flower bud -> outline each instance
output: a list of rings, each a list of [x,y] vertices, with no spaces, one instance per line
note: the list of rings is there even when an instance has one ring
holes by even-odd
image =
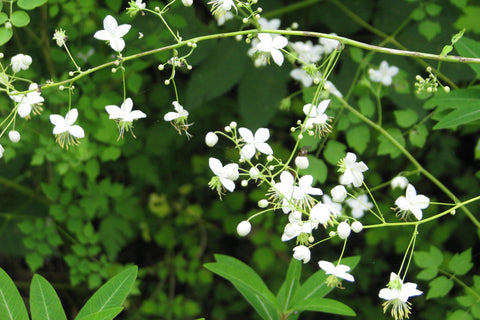
[[[408,185],[409,183],[407,178],[402,176],[398,176],[391,180],[391,188],[393,189],[398,188],[405,189]]]
[[[340,203],[344,201],[347,195],[347,193],[346,188],[342,185],[338,185],[332,189],[330,193],[331,193],[332,199],[335,203],[336,202]]]
[[[295,162],[296,166],[300,169],[307,169],[309,166],[309,161],[307,157],[305,156],[297,156],[295,160]]]
[[[270,162],[274,160],[272,159],[274,159],[272,155],[268,155],[267,157],[267,161]]]
[[[255,180],[258,179],[261,175],[259,171],[256,167],[252,167],[249,171],[249,174],[251,178]]]
[[[246,180],[242,180],[241,183],[242,188],[243,187],[247,187],[248,185],[248,181]]]
[[[240,222],[237,226],[237,232],[239,236],[243,237],[249,234],[251,230],[251,225],[249,221],[243,220],[245,221]]]
[[[268,200],[266,199],[262,199],[258,201],[258,206],[261,208],[266,208],[268,205]]]
[[[351,228],[349,224],[346,222],[342,222],[338,225],[337,230],[337,232],[338,236],[342,239],[344,239],[348,238],[351,232]]]
[[[363,229],[363,224],[359,221],[354,221],[351,226],[351,229],[356,233],[358,233],[362,231]]]
[[[183,5],[187,7],[188,7],[192,6],[193,2],[193,0],[182,0]]]
[[[215,146],[218,141],[218,136],[213,132],[208,132],[205,137],[205,142],[207,146],[211,147]]]
[[[231,132],[232,128],[230,126],[226,126],[224,129],[224,131],[228,133]]]
[[[294,252],[293,257],[298,260],[303,261],[304,264],[309,262],[311,256],[309,248],[303,245],[299,245],[301,246],[296,246],[293,250]]]
[[[230,124],[230,127],[233,129],[237,127],[237,123],[234,121],[233,120]]]
[[[18,143],[20,140],[20,133],[18,131],[14,130],[13,130],[8,133],[8,135],[10,140],[14,143]]]
[[[445,86],[444,88],[444,92],[447,93],[451,92],[450,91],[450,87],[449,86]]]

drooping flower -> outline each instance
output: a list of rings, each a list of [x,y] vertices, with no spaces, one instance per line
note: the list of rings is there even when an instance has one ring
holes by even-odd
[[[333,201],[340,203],[344,201],[347,196],[347,192],[346,188],[342,185],[338,185],[334,187],[330,192],[332,196]]]
[[[392,83],[392,79],[399,71],[399,69],[395,66],[389,66],[387,62],[386,61],[382,61],[380,65],[378,70],[375,70],[371,68],[368,71],[370,78],[373,82],[380,82],[384,85],[389,87]]]
[[[331,81],[327,80],[325,83],[324,87],[327,92],[339,98],[343,98],[343,96],[342,94]]]
[[[316,71],[313,75],[309,73],[303,68],[295,68],[290,72],[290,76],[294,79],[301,82],[304,87],[310,87],[314,82],[315,77],[319,80],[320,80],[322,76],[320,72]]]
[[[330,124],[328,123],[329,119],[325,112],[331,100],[327,99],[322,101],[318,106],[318,107],[312,104],[308,104],[304,105],[303,110],[304,114],[308,117],[306,121],[306,128],[310,130],[314,129],[319,135],[323,135],[326,133],[330,132]]]
[[[346,222],[344,221],[340,223],[339,224],[337,227],[337,233],[339,237],[339,238],[344,239],[348,238],[351,232],[351,228],[349,224]]]
[[[234,14],[231,12],[229,11],[224,14],[220,16],[215,16],[215,17],[217,20],[217,24],[218,26],[222,26],[226,23],[225,22],[234,18]]]
[[[329,54],[337,48],[340,44],[341,43],[337,40],[328,38],[319,38],[319,43],[323,46],[323,50],[325,54]],[[330,34],[335,36],[338,34],[332,33]]]
[[[54,34],[53,39],[54,40],[56,41],[57,46],[61,47],[65,45],[65,42],[67,38],[65,31],[65,30],[61,29],[56,29]]]
[[[74,125],[75,121],[76,121],[78,116],[78,112],[76,108],[72,108],[63,118],[61,115],[55,114],[50,115],[50,121],[54,126],[53,133],[56,137],[56,141],[62,148],[66,147],[67,149],[71,145],[78,145],[79,143],[78,139],[85,136],[84,130],[78,125]]]
[[[300,238],[297,238],[297,244],[304,243],[303,239],[308,238],[311,234],[314,227],[313,223],[310,221],[302,221],[302,213],[298,211],[292,211],[289,215],[289,223],[285,227],[281,239],[284,242],[296,237],[300,236]]]
[[[209,160],[209,166],[212,171],[215,175],[210,181],[209,185],[211,189],[216,189],[220,197],[221,197],[223,189],[224,188],[231,192],[233,192],[235,188],[235,184],[234,181],[238,179],[239,175],[238,168],[238,164],[234,163],[228,164],[224,166],[222,165],[221,161],[215,158],[211,157]]]
[[[411,312],[411,303],[407,301],[410,297],[417,296],[423,294],[423,292],[417,289],[417,284],[409,282],[404,284],[398,275],[392,272],[390,276],[390,280],[386,288],[381,289],[379,293],[379,298],[386,300],[383,304],[383,310],[385,314],[387,310],[391,306],[391,315],[396,319],[404,320],[402,319],[408,319]]]
[[[326,204],[322,203],[318,203],[314,205],[310,211],[310,214],[309,219],[316,225],[321,224],[325,226],[331,218],[332,213],[330,209]]]
[[[193,124],[188,124],[188,118],[189,112],[181,105],[176,101],[173,101],[172,103],[176,112],[169,112],[164,115],[164,120],[166,121],[170,121],[175,128],[181,136],[181,131],[185,132],[188,138],[192,137],[191,136],[188,132],[188,128]]]
[[[107,15],[103,21],[104,30],[99,30],[94,34],[94,38],[100,40],[107,41],[113,50],[120,52],[125,48],[125,42],[122,37],[126,35],[129,31],[132,25],[127,24],[123,24],[119,26],[115,18],[111,15]]]
[[[323,203],[328,207],[334,217],[340,216],[342,211],[342,208],[341,204],[333,201],[331,197],[326,194],[322,196],[322,199]]]
[[[272,35],[264,33],[260,33],[262,34],[258,34],[258,38],[260,41],[256,47],[258,51],[269,53],[272,57],[275,63],[280,66],[283,64],[284,59],[283,54],[280,49],[284,48],[288,43],[288,39],[282,36],[278,36],[272,37]]]
[[[284,213],[288,213],[292,210],[293,206],[292,199],[294,191],[294,187],[295,179],[291,173],[287,171],[283,171],[280,175],[280,182],[275,183],[271,191],[271,197],[278,201],[277,202],[281,203],[281,206]]]
[[[33,109],[33,114],[39,114],[42,110],[41,105],[44,101],[44,99],[40,94],[38,90],[38,86],[35,82],[29,85],[29,90],[34,90],[23,95],[15,94],[15,91],[11,92],[10,98],[19,104],[17,110],[19,116],[23,118],[28,118]]]
[[[268,61],[268,55],[264,54],[259,54],[259,49],[258,51],[257,46],[260,42],[257,36],[251,40],[251,48],[247,52],[248,56],[255,58],[254,63],[255,67],[267,66]],[[257,20],[262,30],[263,29],[271,29],[275,30],[279,29],[281,23],[280,19],[274,19],[268,20],[262,17]],[[272,37],[274,38],[280,35],[273,34]]]
[[[13,72],[15,73],[20,71],[21,70],[27,70],[31,64],[32,62],[32,58],[28,55],[21,54],[17,54],[11,58],[11,63]]]
[[[339,167],[338,171],[343,173],[340,178],[340,183],[344,185],[348,185],[352,183],[356,187],[360,187],[363,182],[363,174],[368,168],[364,162],[356,162],[357,157],[354,153],[348,152],[345,158],[339,161]]]
[[[399,208],[396,209],[399,210],[402,218],[406,218],[410,212],[419,220],[423,219],[422,218],[422,210],[429,206],[430,199],[423,195],[417,195],[416,189],[413,185],[409,184],[406,190],[406,196],[401,196],[395,201],[395,205]]]
[[[251,224],[249,221],[245,220],[241,222],[237,225],[237,232],[239,235],[239,236],[243,237],[249,234],[251,230]]]
[[[208,132],[205,137],[205,142],[207,146],[211,147],[215,146],[218,141],[218,136],[213,132]]]
[[[372,209],[374,205],[369,200],[368,196],[366,194],[362,194],[358,196],[356,197],[358,198],[350,198],[346,200],[347,205],[351,208],[351,212],[352,216],[356,219],[358,219],[364,216],[365,211],[369,211],[369,209]]]
[[[348,273],[351,269],[349,266],[341,264],[335,266],[332,262],[322,260],[318,262],[320,268],[325,271],[325,275],[331,275],[326,279],[326,283],[328,287],[337,287],[342,288],[341,282],[338,278],[346,280],[350,282],[356,281],[352,275]]]
[[[236,12],[238,12],[234,2],[233,0],[213,0],[207,3],[212,6],[211,10],[213,15],[217,17],[223,16],[225,14],[232,9],[232,6],[234,8]]]
[[[305,42],[300,41],[291,43],[292,48],[297,54],[300,61],[305,64],[311,64],[316,62],[320,60],[323,52],[323,48],[319,45],[315,45],[309,40]]]
[[[273,154],[273,150],[266,142],[270,136],[268,128],[260,128],[255,132],[255,136],[249,129],[243,127],[238,129],[240,135],[246,144],[242,148],[240,152],[241,159],[250,159],[254,156],[257,151],[269,155]]]
[[[113,119],[116,120],[120,133],[119,138],[122,137],[122,139],[125,132],[131,131],[133,136],[136,137],[131,130],[133,127],[133,121],[141,118],[145,118],[146,114],[139,110],[133,110],[132,112],[133,106],[133,102],[131,98],[127,98],[122,104],[121,107],[114,105],[109,105],[105,106],[105,110],[109,115],[109,119]]]
[[[312,187],[313,180],[313,176],[309,175],[305,175],[300,178],[298,182],[298,186],[294,186],[293,197],[293,202],[302,208],[309,208],[313,205],[314,201],[313,195],[323,195],[323,191],[321,189]]]
[[[15,130],[10,130],[8,134],[10,141],[14,143],[18,143],[19,142],[21,137],[19,132]]]
[[[407,178],[402,176],[397,176],[391,180],[391,187],[392,189],[399,188],[404,189],[408,186],[409,182]]]
[[[311,254],[309,248],[303,245],[301,245],[293,248],[294,253],[293,256],[294,258],[303,262],[304,264],[309,262],[311,257]]]

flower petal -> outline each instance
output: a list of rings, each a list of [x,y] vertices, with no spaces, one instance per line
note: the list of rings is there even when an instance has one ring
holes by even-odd
[[[123,115],[120,108],[118,106],[114,105],[109,105],[105,106],[105,108],[106,111],[109,115],[109,119],[119,119],[123,118]]]
[[[282,66],[284,59],[284,57],[281,51],[277,49],[275,49],[271,51],[271,54],[274,61],[278,66]]]
[[[223,166],[220,160],[216,159],[217,158],[210,157],[209,160],[209,166],[213,173],[218,176],[223,167]]]
[[[251,144],[255,142],[255,140],[252,132],[247,128],[242,127],[238,129],[238,131],[243,140],[247,143]]]
[[[78,125],[75,125],[67,127],[68,132],[73,136],[77,138],[82,138],[85,136],[85,132],[84,132],[83,128]]]
[[[168,113],[164,115],[164,120],[167,121],[171,121],[176,119],[180,117],[179,113],[175,112],[168,112]]]
[[[99,30],[94,34],[94,38],[99,40],[108,41],[112,39],[112,37],[110,33],[107,32],[109,31],[103,30]]]
[[[113,16],[109,15],[108,15],[104,18],[103,23],[104,29],[112,35],[114,35],[116,30],[118,26],[118,24],[116,20]]]
[[[255,155],[256,151],[255,146],[252,144],[248,144],[244,146],[243,146],[241,150],[241,154],[243,158],[248,159],[250,159]]]
[[[68,126],[72,125],[77,119],[78,115],[78,111],[75,107],[68,112],[67,113],[65,117],[65,121],[67,125]]]

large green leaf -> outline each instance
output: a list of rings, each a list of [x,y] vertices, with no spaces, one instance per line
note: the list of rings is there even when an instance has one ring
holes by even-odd
[[[0,319],[5,320],[28,320],[29,318],[25,305],[13,281],[4,270],[0,268]]]
[[[115,307],[113,308],[109,308],[87,315],[84,317],[77,319],[80,320],[110,320],[116,317],[123,309],[123,307]]]
[[[283,311],[288,310],[289,305],[296,291],[299,286],[300,274],[301,276],[302,263],[298,260],[292,258],[287,272],[287,276],[279,291],[277,295],[277,299]]]
[[[280,309],[276,299],[272,292],[267,287],[259,275],[254,270],[244,263],[237,259],[228,256],[216,254],[214,258],[218,261],[215,263],[208,263],[204,265],[205,268],[218,275],[230,281],[252,306],[263,319],[280,319]]]
[[[347,316],[356,316],[355,311],[346,305],[338,301],[331,299],[314,297],[302,301],[295,306],[295,310],[300,311],[312,311],[328,313],[337,314]]]
[[[66,316],[60,300],[57,294],[52,286],[46,279],[36,273],[33,277],[30,288],[30,308],[32,320],[67,320]]]
[[[126,298],[132,287],[136,278],[138,269],[137,266],[131,266],[114,277],[97,290],[91,298],[87,302],[80,311],[75,319],[79,320],[90,315],[104,311],[108,309],[116,308],[120,307]]]
[[[31,10],[42,5],[48,1],[49,0],[18,0],[18,2],[17,3],[20,8],[28,10]]]
[[[444,117],[432,128],[434,129],[443,129],[450,128],[469,123],[480,119],[480,101],[477,102],[469,106],[460,107],[455,110]]]
[[[455,48],[460,55],[464,57],[467,57],[480,58],[480,42],[464,37],[463,37],[455,44]],[[474,70],[477,75],[477,77],[480,76],[480,64],[469,64],[470,67]]]
[[[457,89],[452,91],[448,93],[441,91],[437,92],[434,97],[425,102],[424,107],[427,109],[431,109],[435,107],[458,108],[463,107],[470,106],[475,104],[480,105],[480,89],[477,87],[471,87],[473,88],[461,89]]]

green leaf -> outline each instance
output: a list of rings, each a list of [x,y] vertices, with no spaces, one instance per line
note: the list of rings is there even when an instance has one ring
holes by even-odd
[[[2,25],[9,19],[7,14],[3,12],[0,12],[0,25]],[[2,3],[1,1],[0,3]]]
[[[12,24],[16,27],[24,27],[28,25],[30,21],[30,18],[28,14],[24,11],[16,11],[14,12],[13,12],[11,20]]]
[[[456,311],[450,314],[449,315],[447,319],[448,320],[473,320],[473,317],[465,310],[456,310]]]
[[[390,155],[391,158],[395,158],[399,156],[401,153],[397,146],[396,146],[391,142],[385,136],[381,135],[378,138],[379,143],[377,153],[379,155]],[[397,128],[391,128],[393,129],[388,129],[386,130],[400,145],[405,146],[405,140],[403,136],[401,131]]]
[[[18,0],[17,5],[21,8],[27,10],[31,10],[42,5],[48,1],[49,0]]]
[[[109,258],[113,261],[116,259],[118,253],[128,242],[134,235],[134,231],[131,226],[131,224],[124,219],[120,217],[116,216],[109,216],[101,221],[99,230],[99,234],[101,242],[105,248],[106,251]]]
[[[286,311],[288,309],[293,297],[294,297],[296,291],[299,286],[299,282],[302,268],[302,263],[298,260],[292,258],[288,269],[286,278],[281,287],[277,295],[277,299],[282,310]]]
[[[423,280],[430,280],[434,278],[438,275],[438,268],[436,267],[428,267],[417,274],[417,278]]]
[[[13,32],[11,28],[0,27],[0,46],[3,45],[9,41],[13,35]]]
[[[131,266],[115,276],[97,290],[82,308],[75,319],[78,320],[88,316],[93,316],[94,314],[114,308],[120,308],[131,289],[136,279],[138,269],[137,266]]]
[[[425,5],[425,9],[426,13],[430,15],[431,16],[436,16],[442,11],[442,7],[441,6],[434,3],[427,3],[429,4]]]
[[[478,6],[468,6],[463,9],[463,15],[459,18],[457,20],[454,24],[455,28],[460,29],[464,28],[475,33],[480,33],[480,24],[478,23],[480,16],[480,7]]]
[[[430,248],[429,252],[423,251],[418,251],[414,252],[414,260],[416,265],[422,268],[424,268],[437,267],[441,265],[443,261],[443,252],[434,246],[430,246]]]
[[[449,279],[444,276],[441,276],[434,279],[434,280],[429,283],[430,288],[428,293],[426,299],[429,299],[441,297],[445,296],[453,287],[454,283],[451,279]]]
[[[252,306],[263,319],[279,319],[280,311],[277,299],[267,287],[259,275],[254,270],[244,263],[237,259],[228,256],[216,254],[214,258],[218,261],[215,263],[208,263],[204,265],[205,268],[231,282],[235,287]]]
[[[480,58],[480,42],[466,37],[463,37],[456,43],[455,48],[459,55],[465,57]],[[476,74],[478,78],[480,75],[480,65],[478,64],[468,64]]]
[[[351,55],[352,60],[358,63],[361,63],[363,59],[363,52],[361,49],[353,47],[349,47],[350,57]]]
[[[413,20],[419,21],[424,19],[425,17],[425,12],[422,8],[418,7],[411,12],[411,16]]]
[[[450,3],[455,6],[459,8],[464,8],[467,4],[468,0],[450,0]]]
[[[338,161],[344,157],[345,157],[346,153],[346,147],[343,143],[333,140],[328,140],[327,144],[323,153],[325,160],[332,165],[337,165]]]
[[[113,11],[118,13],[121,8],[122,4],[122,0],[106,0],[106,2],[107,6]]]
[[[460,125],[466,124],[480,119],[480,100],[478,102],[470,106],[460,107],[455,110],[444,117],[432,128],[434,129],[444,129],[456,127]]]
[[[370,130],[367,126],[363,125],[359,125],[347,130],[346,133],[346,138],[348,145],[352,148],[358,153],[363,153],[367,147],[370,140]]]
[[[43,320],[48,319],[63,320],[67,319],[59,297],[50,283],[46,279],[36,273],[33,277],[30,288],[30,309],[32,317],[32,320]]]
[[[420,124],[410,130],[409,133],[409,140],[411,144],[417,147],[418,147],[422,148],[426,141],[429,132],[427,128],[424,124]]]
[[[116,307],[112,308],[108,308],[85,316],[81,318],[76,317],[76,320],[110,320],[115,318],[123,309],[123,307]]]
[[[438,22],[434,22],[430,20],[424,20],[419,23],[418,29],[419,33],[423,35],[429,41],[433,39],[436,35],[440,34],[441,30],[441,26]]]
[[[198,68],[194,68],[190,80],[187,85],[186,96],[186,101],[185,105],[192,109],[199,106],[203,103],[219,96],[223,94],[229,90],[238,82],[245,70],[245,66],[248,60],[245,54],[245,44],[232,40],[228,40],[217,43],[214,50],[207,61],[201,64]],[[219,75],[221,72],[221,81],[219,81]]]
[[[473,104],[480,105],[480,89],[477,87],[471,87],[473,88],[462,89],[458,89],[454,90],[449,93],[442,91],[437,92],[433,97],[425,102],[424,108],[428,109],[432,109],[437,106],[438,107],[455,108],[471,106]]]
[[[408,109],[406,110],[395,110],[394,113],[395,119],[399,126],[403,128],[407,128],[414,124],[418,119],[418,114],[414,110]]]
[[[355,311],[346,305],[341,302],[331,299],[314,297],[296,304],[294,310],[297,311],[314,311],[327,313],[336,314],[347,316],[356,316]]]
[[[38,252],[28,252],[25,257],[27,265],[29,266],[30,270],[34,271],[34,272],[44,265],[44,257]]]
[[[323,184],[326,180],[328,171],[328,168],[324,161],[315,157],[311,155],[307,155],[307,157],[309,161],[309,166],[307,169],[301,170],[301,174],[304,175],[312,175],[314,180],[313,179],[312,185],[315,185],[317,181]]]
[[[5,320],[29,320],[27,310],[21,296],[12,280],[4,270],[0,268],[0,319]]]
[[[456,275],[461,275],[459,276],[466,274],[473,266],[473,264],[471,260],[471,248],[470,248],[460,254],[455,254],[451,259],[448,266],[451,271]]]
[[[255,68],[250,62],[246,69],[244,75],[241,80],[238,89],[238,98],[239,110],[243,123],[252,130],[261,127],[266,126],[270,120],[278,112],[282,98],[287,95],[287,84],[290,80],[289,71],[285,68],[279,68],[276,66],[269,66],[262,68]],[[218,82],[218,73],[216,73],[216,82]]]
[[[358,101],[359,106],[360,110],[364,116],[369,117],[370,117],[374,114],[375,110],[375,105],[371,98],[369,96],[365,95],[366,96],[362,96]]]

